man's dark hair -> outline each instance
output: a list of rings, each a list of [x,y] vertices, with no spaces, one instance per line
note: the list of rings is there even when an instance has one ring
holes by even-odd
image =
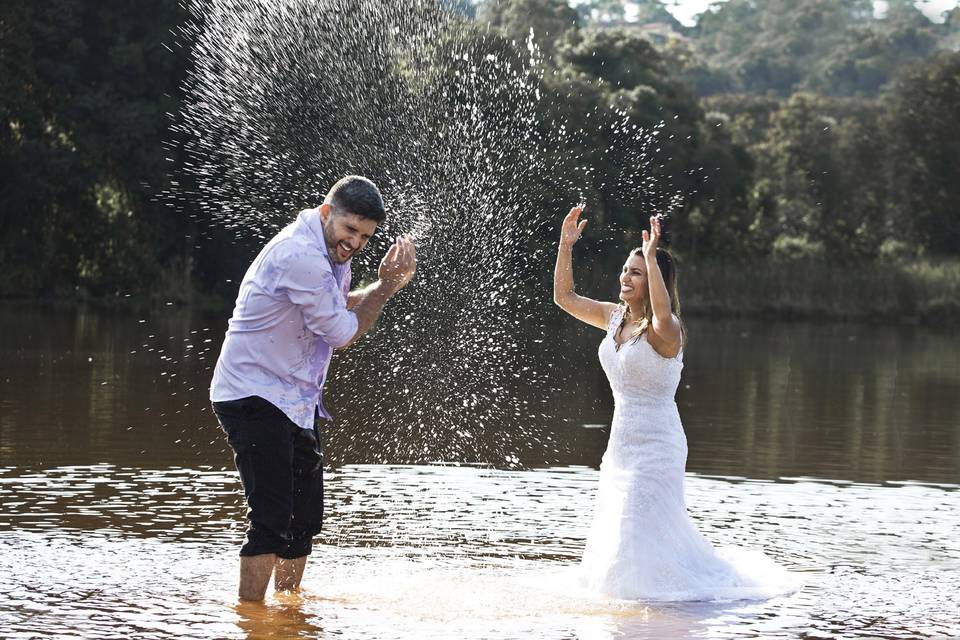
[[[355,214],[379,223],[383,222],[387,218],[380,192],[372,181],[364,177],[356,175],[349,175],[339,180],[328,192],[325,201],[341,212]]]

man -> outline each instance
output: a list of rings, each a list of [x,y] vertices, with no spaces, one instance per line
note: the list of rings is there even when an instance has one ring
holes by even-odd
[[[277,591],[298,589],[314,535],[320,531],[323,513],[322,456],[317,421],[331,418],[322,403],[322,390],[333,349],[348,347],[371,328],[387,301],[412,279],[416,266],[415,248],[409,235],[397,238],[379,265],[377,281],[363,289],[350,292],[351,258],[363,248],[386,216],[380,193],[370,179],[349,175],[333,185],[320,208],[305,210],[265,246],[244,275],[211,385],[212,406],[233,450],[249,510],[249,526],[241,554],[239,597],[243,600],[262,600],[273,572]]]

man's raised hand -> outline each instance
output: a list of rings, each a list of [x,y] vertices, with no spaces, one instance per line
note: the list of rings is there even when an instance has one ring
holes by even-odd
[[[378,271],[378,278],[396,290],[400,290],[410,282],[416,272],[416,249],[410,233],[397,237],[380,264]]]

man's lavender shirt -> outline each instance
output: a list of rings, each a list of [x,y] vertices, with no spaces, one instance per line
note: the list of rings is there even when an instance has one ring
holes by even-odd
[[[328,255],[318,209],[307,209],[270,241],[252,263],[243,279],[211,384],[210,397],[214,402],[259,396],[271,402],[301,428],[312,429],[316,407],[325,419],[332,419],[322,404],[322,391],[333,350],[347,344],[357,332],[358,320],[345,306],[351,279],[350,261],[337,265]]]

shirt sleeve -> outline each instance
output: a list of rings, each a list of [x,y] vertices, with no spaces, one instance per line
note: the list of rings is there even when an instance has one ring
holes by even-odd
[[[297,305],[302,311],[306,325],[315,334],[321,337],[333,348],[339,348],[349,343],[356,333],[358,326],[357,315],[346,309],[346,300],[341,291],[340,286],[323,257],[308,254],[294,257],[289,263],[277,284],[277,292],[285,294],[293,304]]]

